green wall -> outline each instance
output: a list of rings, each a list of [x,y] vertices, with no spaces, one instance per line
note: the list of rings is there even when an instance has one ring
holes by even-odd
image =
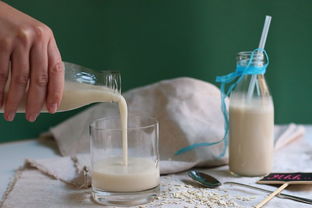
[[[312,123],[311,104],[312,99],[310,95],[312,70],[310,62],[312,58],[312,0],[264,0],[260,1],[250,0],[103,0],[14,0],[8,1],[11,5],[40,20],[50,26],[53,30],[64,60],[80,64],[95,69],[113,69],[121,72],[123,80],[122,86],[124,91],[131,88],[144,85],[164,79],[182,76],[188,76],[208,81],[214,83],[215,75],[221,75],[234,71],[236,52],[257,48],[265,15],[272,15],[272,22],[266,48],[271,58],[271,62],[266,75],[275,103],[276,123]],[[1,141],[5,141],[35,137],[41,132],[45,131],[78,111],[74,111],[53,115],[42,114],[34,124],[26,122],[22,113],[11,123],[0,120]]]

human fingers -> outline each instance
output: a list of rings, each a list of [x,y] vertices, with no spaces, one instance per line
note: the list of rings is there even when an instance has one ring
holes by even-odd
[[[48,62],[47,51],[49,40],[48,38],[52,35],[47,33],[52,33],[48,27],[44,26],[38,26],[36,29],[36,39],[34,42],[30,51],[30,79],[28,91],[27,96],[27,101],[25,111],[26,109],[26,119],[31,122],[34,122],[39,114],[45,102],[47,94],[48,74]]]
[[[7,40],[0,40],[0,108],[2,107],[4,100],[5,92],[5,88],[8,77],[9,69],[10,55],[12,51],[11,50],[11,43]]]
[[[58,48],[55,40],[53,36],[50,40],[48,47],[48,75],[49,79],[48,86],[47,100],[46,104],[49,112],[51,113],[55,113],[60,105],[63,96],[64,82],[64,67],[59,50],[58,49]]]
[[[24,45],[20,45],[20,46],[16,48],[13,52],[11,56],[11,73],[9,90],[7,94],[4,106],[5,113],[4,116],[7,121],[13,121],[17,110],[21,101],[23,98],[25,94],[29,78],[29,49],[28,47]]]

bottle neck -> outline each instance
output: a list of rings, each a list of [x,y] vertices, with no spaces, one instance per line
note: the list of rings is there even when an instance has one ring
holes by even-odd
[[[243,76],[238,84],[232,94],[236,94],[240,98],[248,97],[250,99],[251,93],[253,98],[266,96],[264,97],[270,96],[269,90],[268,88],[263,74],[261,74],[262,67],[265,67],[266,61],[262,52],[245,51],[238,53],[236,60],[238,70],[240,70],[245,73],[248,71],[248,73],[241,76]],[[257,72],[261,72],[258,75]]]
[[[115,71],[98,71],[94,70],[78,65],[66,62],[64,62],[65,70],[65,81],[82,83],[92,85],[107,87],[119,93],[121,93],[121,77],[119,72]]]

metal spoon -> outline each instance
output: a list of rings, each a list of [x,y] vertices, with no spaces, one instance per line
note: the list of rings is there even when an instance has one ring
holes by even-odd
[[[187,175],[204,186],[208,188],[215,188],[222,185],[222,184],[222,183],[215,178],[214,177],[202,172],[194,170],[187,172]],[[305,203],[310,204],[312,205],[312,200],[310,199],[299,197],[287,194],[285,194],[281,193],[275,196],[281,198],[286,199],[290,199],[296,201]],[[227,184],[232,184],[246,187],[264,192],[268,193],[272,193],[273,191],[245,184],[234,182],[224,182],[223,184]]]

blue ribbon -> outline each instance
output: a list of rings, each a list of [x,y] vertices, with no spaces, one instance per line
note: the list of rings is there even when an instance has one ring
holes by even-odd
[[[235,72],[222,76],[217,76],[215,81],[221,83],[220,90],[221,88],[221,108],[224,118],[224,135],[223,139],[215,142],[199,143],[195,143],[186,147],[179,149],[174,155],[179,155],[192,150],[199,147],[216,145],[224,141],[224,147],[222,153],[218,157],[222,157],[225,155],[228,144],[229,121],[229,118],[225,100],[245,75],[261,74],[265,74],[267,67],[269,63],[269,58],[265,50],[259,48],[252,51],[248,64],[245,66],[237,65]],[[252,64],[255,53],[261,53],[263,52],[267,60],[266,64],[262,66],[252,66]],[[233,82],[229,87],[227,91],[225,89],[225,85],[232,82]]]

